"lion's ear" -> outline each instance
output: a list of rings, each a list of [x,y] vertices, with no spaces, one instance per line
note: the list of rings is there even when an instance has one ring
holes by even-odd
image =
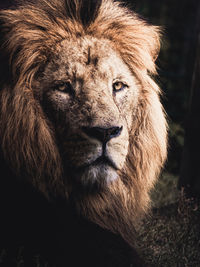
[[[161,31],[160,27],[147,24],[146,22],[139,19],[137,24],[132,24],[132,27],[130,27],[130,36],[129,41],[127,37],[127,45],[132,53],[129,55],[132,59],[137,68],[142,70],[146,70],[150,73],[157,73],[156,69],[156,65],[155,62],[157,58],[160,51],[160,43]]]
[[[146,71],[153,74],[157,73],[156,66],[155,62],[157,58],[160,51],[160,43],[161,31],[160,27],[149,25],[146,22],[139,19],[137,23],[132,23],[132,24],[124,35],[126,40],[126,44],[121,46],[126,48],[122,52],[124,55],[127,50],[127,46],[129,51],[128,58],[125,54],[126,61],[128,61],[131,67],[133,64],[133,69],[141,70],[141,72]]]

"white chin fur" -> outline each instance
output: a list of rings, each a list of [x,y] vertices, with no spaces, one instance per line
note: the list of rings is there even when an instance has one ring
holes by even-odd
[[[98,164],[100,165],[91,166],[85,169],[80,178],[82,184],[88,184],[99,183],[108,184],[117,179],[118,177],[118,175],[116,171],[111,167],[105,164]]]

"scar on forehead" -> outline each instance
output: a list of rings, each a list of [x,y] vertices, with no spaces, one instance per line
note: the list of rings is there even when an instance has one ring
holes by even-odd
[[[98,57],[94,55],[91,55],[91,48],[89,45],[88,50],[88,54],[87,52],[88,57],[87,60],[86,65],[90,65],[91,64],[95,66],[97,66],[98,62]]]

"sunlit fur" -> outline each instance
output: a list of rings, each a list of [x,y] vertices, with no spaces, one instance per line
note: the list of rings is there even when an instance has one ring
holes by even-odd
[[[56,144],[55,132],[43,111],[33,92],[32,87],[38,76],[44,69],[52,55],[57,44],[63,40],[73,40],[85,36],[91,36],[97,39],[109,40],[115,50],[129,68],[136,79],[139,90],[138,102],[132,115],[134,121],[132,129],[129,134],[129,151],[123,169],[119,171],[120,178],[102,191],[97,194],[76,196],[75,202],[78,210],[85,216],[101,226],[119,234],[132,245],[134,228],[137,221],[147,210],[149,203],[149,191],[153,186],[166,157],[166,122],[164,114],[159,98],[159,89],[152,79],[152,75],[156,73],[155,62],[159,49],[159,28],[148,24],[133,13],[118,3],[111,0],[98,1],[98,6],[88,11],[89,18],[81,16],[84,5],[90,6],[91,1],[61,0],[42,0],[23,5],[18,9],[0,11],[1,35],[1,43],[0,58],[1,62],[0,85],[1,110],[0,115],[0,138],[2,150],[5,158],[9,165],[20,178],[29,180],[34,186],[48,197],[52,195],[59,195],[68,200],[72,186],[64,181],[61,157]]]

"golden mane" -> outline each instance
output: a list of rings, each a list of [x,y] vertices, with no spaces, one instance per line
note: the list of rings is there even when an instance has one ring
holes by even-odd
[[[129,152],[124,169],[120,174],[121,179],[117,182],[107,191],[95,196],[89,196],[85,199],[78,199],[77,204],[83,214],[104,227],[120,233],[128,242],[132,243],[130,232],[135,222],[140,215],[147,210],[149,201],[148,192],[153,185],[166,158],[166,120],[159,99],[159,89],[150,76],[156,73],[155,60],[160,48],[160,28],[149,25],[135,14],[119,3],[109,0],[95,1],[61,0],[41,0],[34,3],[28,2],[17,9],[4,10],[0,12],[1,36],[0,60],[1,64],[0,75],[0,126],[0,140],[3,153],[6,160],[17,175],[28,178],[32,184],[47,196],[54,195],[68,196],[69,192],[64,185],[62,177],[62,164],[51,125],[45,117],[39,103],[35,98],[32,89],[32,83],[42,71],[52,54],[57,43],[64,39],[71,39],[75,40],[81,36],[89,35],[102,39],[109,39],[124,61],[135,75],[141,91],[137,108],[133,112],[134,122],[130,142]],[[108,208],[110,214],[105,214],[105,204]],[[115,217],[120,217],[122,221],[117,221]],[[92,206],[89,211],[88,206]],[[134,217],[134,222],[130,219]]]

